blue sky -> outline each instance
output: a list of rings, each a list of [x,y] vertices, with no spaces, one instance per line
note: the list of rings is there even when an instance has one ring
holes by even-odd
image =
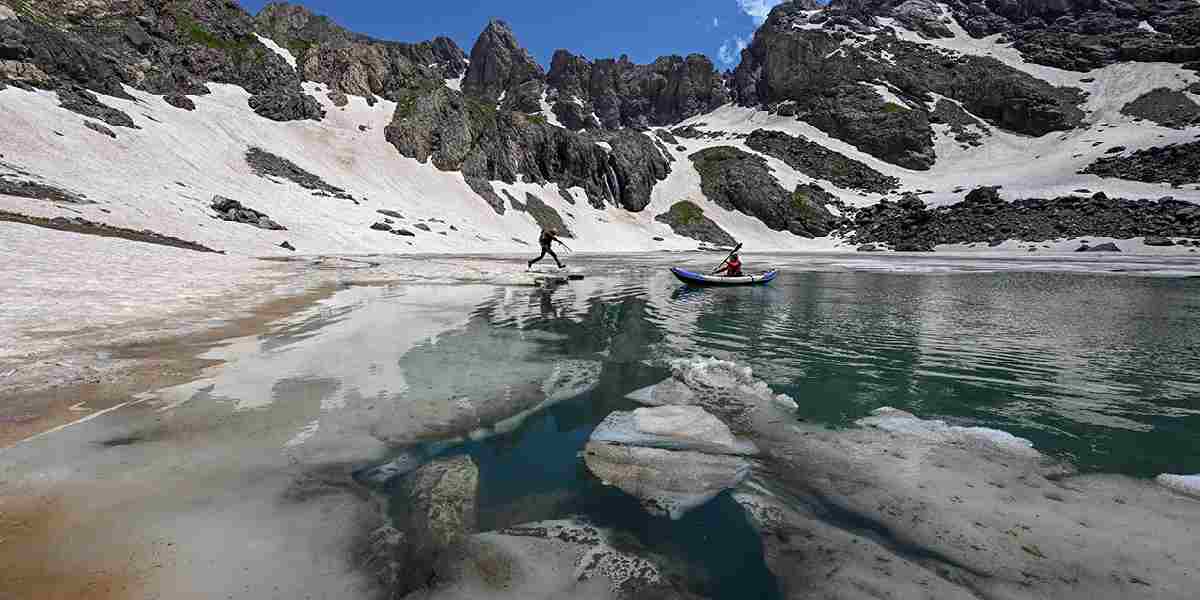
[[[696,0],[688,3],[665,0],[617,0],[573,2],[569,0],[521,0],[517,2],[452,2],[336,0],[293,0],[319,14],[326,15],[351,30],[388,40],[419,41],[442,35],[452,37],[468,54],[477,36],[492,16],[509,22],[521,43],[546,67],[555,49],[564,48],[593,59],[628,55],[636,62],[645,63],[663,55],[699,52],[711,57],[719,68],[733,68],[739,59],[739,49],[749,42],[756,27],[779,0]],[[245,9],[256,14],[268,0],[239,0]]]

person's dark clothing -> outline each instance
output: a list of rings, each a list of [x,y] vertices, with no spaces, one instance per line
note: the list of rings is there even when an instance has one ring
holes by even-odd
[[[554,259],[558,267],[561,268],[564,266],[555,253],[552,248],[552,244],[557,238],[553,233],[543,230],[539,237],[539,241],[541,249],[541,254],[536,258],[528,262],[528,266],[531,267],[535,264],[543,259],[548,255]]]

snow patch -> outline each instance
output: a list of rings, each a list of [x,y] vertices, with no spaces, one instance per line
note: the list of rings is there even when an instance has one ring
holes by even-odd
[[[284,444],[284,448],[293,448],[304,444],[307,440],[311,438],[318,432],[320,424],[320,420],[315,420],[310,422],[303,428],[292,438]]]
[[[859,82],[870,87],[886,102],[897,105],[906,109],[911,109],[907,101],[903,99],[888,85],[877,83]]]
[[[902,435],[918,437],[933,442],[978,444],[983,443],[993,445],[1016,454],[1034,457],[1041,455],[1033,447],[1033,442],[1000,430],[978,427],[964,427],[948,425],[943,420],[926,420],[918,418],[910,413],[889,407],[883,407],[871,412],[872,416],[858,420],[856,424],[862,427],[870,427]]]
[[[548,123],[556,127],[565,128],[565,126],[561,123],[553,109],[552,105],[548,101],[548,92],[544,90],[539,101],[540,103],[541,113]]]
[[[444,81],[445,86],[453,90],[457,91],[461,91],[463,81],[465,77],[465,71],[464,74],[456,78],[452,78],[446,79]]]
[[[1155,480],[1161,485],[1176,492],[1196,498],[1200,500],[1200,475],[1183,475],[1161,474]]]
[[[611,153],[613,149],[610,143],[599,141],[601,142],[595,142],[595,145],[600,147],[606,151],[606,152]]]
[[[1159,33],[1154,27],[1145,20],[1141,20],[1138,25],[1138,29],[1144,31],[1152,33]]]
[[[294,70],[297,69],[297,60],[293,53],[289,50],[280,46],[271,39],[256,33],[254,35],[260,43],[284,59]]]

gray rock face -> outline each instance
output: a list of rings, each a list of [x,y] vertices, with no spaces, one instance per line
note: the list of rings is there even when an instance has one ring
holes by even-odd
[[[544,70],[520,44],[507,24],[500,20],[493,19],[478,38],[470,53],[470,62],[461,88],[469,95],[494,104],[505,94],[516,94],[521,86],[531,82],[540,83],[544,77]],[[538,84],[536,97],[540,97],[541,89]],[[538,106],[535,97],[534,106]]]
[[[1014,0],[992,1],[953,0],[944,3],[951,12],[951,17],[975,38],[1001,33],[1013,41],[1013,45],[1031,62],[1070,70],[1087,71],[1120,61],[1189,63],[1200,59],[1199,14],[1195,4],[1184,0],[1164,0],[1155,2],[1091,0]],[[931,9],[927,0],[835,0],[831,3],[832,23],[841,19],[860,27],[876,25],[875,16],[889,16],[926,37],[945,37],[949,32],[938,11]],[[1144,20],[1154,31],[1139,27]]]
[[[256,105],[275,118],[320,118],[318,114],[298,100],[300,78],[282,59],[255,39],[252,19],[235,4],[212,0],[179,3],[98,1],[81,3],[60,3],[38,7],[36,17],[0,21],[0,38],[5,60],[13,60],[35,67],[47,77],[43,87],[70,89],[77,86],[116,97],[128,98],[121,85],[127,85],[156,94],[206,94],[205,81],[239,84],[258,97]]]
[[[477,528],[479,469],[469,456],[457,457],[436,460],[421,467],[402,478],[396,493],[403,501],[395,503],[399,508],[393,518],[393,523],[376,531],[366,554],[376,576],[393,597],[399,598],[428,585],[462,547]]]
[[[248,101],[250,108],[259,115],[275,121],[314,120],[320,120],[324,118],[325,113],[316,99],[296,89],[277,87],[251,96]]]
[[[668,164],[648,137],[637,132],[626,131],[589,135],[567,131],[521,113],[497,108],[488,102],[442,87],[398,105],[392,123],[385,131],[386,138],[405,156],[432,163],[442,170],[461,170],[469,183],[500,213],[505,205],[486,182],[497,180],[511,183],[521,180],[558,183],[560,187],[583,187],[592,206],[602,207],[607,201],[632,210],[640,210],[647,205],[653,183],[665,178],[669,172]],[[612,147],[612,153],[597,145],[596,141],[604,141]]]
[[[602,126],[609,129],[624,127],[641,128],[674,124],[690,117],[708,112],[728,102],[729,98],[721,75],[707,57],[698,54],[663,57],[648,65],[633,64],[627,57],[592,62],[560,49],[553,57],[550,71],[546,79],[556,100],[555,112],[574,120],[576,112],[582,116],[597,114]]]
[[[239,201],[217,195],[213,197],[211,207],[217,214],[218,218],[227,221],[248,224],[262,229],[273,230],[286,230],[286,228],[270,219],[266,214],[245,206]]]
[[[1183,129],[1189,126],[1200,123],[1200,106],[1183,92],[1164,88],[1157,88],[1139,97],[1122,108],[1121,113],[1127,115],[1152,121],[1162,126],[1178,129]]]
[[[117,135],[114,131],[96,122],[88,120],[84,122],[84,126],[91,130],[116,140]]]
[[[1075,127],[1084,116],[1078,107],[1084,97],[1079,90],[1057,88],[989,57],[969,56],[949,58],[930,46],[902,41],[877,28],[870,28],[876,12],[891,15],[877,2],[840,2],[827,11],[825,27],[845,27],[846,22],[875,37],[855,37],[853,45],[842,42],[857,34],[839,30],[810,29],[807,14],[796,5],[784,3],[774,9],[734,73],[732,84],[735,100],[745,106],[759,106],[798,117],[878,158],[912,169],[927,169],[934,161],[929,112],[925,107],[935,93],[959,101],[965,109],[999,127],[1034,136]],[[904,98],[912,99],[906,107],[886,102],[862,82],[887,82]]]
[[[1076,252],[1121,252],[1120,248],[1114,243],[1109,242],[1091,246],[1086,244],[1077,249]]]
[[[1100,176],[1155,183],[1169,183],[1175,186],[1200,182],[1200,141],[1139,150],[1127,156],[1100,157],[1081,172]]]
[[[552,229],[558,232],[561,237],[568,238],[574,238],[573,234],[556,210],[531,193],[526,193],[526,202],[523,206],[523,210],[530,214],[541,229],[546,230]]]
[[[932,123],[949,125],[956,141],[965,146],[981,146],[983,137],[992,135],[987,125],[963,109],[960,105],[955,102],[943,98],[938,100],[930,117]]]
[[[794,137],[780,131],[755,130],[745,141],[747,147],[779,159],[803,174],[828,181],[839,187],[878,193],[887,193],[897,188],[900,182],[897,178],[884,175],[862,163],[826,148],[801,136]]]
[[[700,207],[689,201],[681,201],[672,205],[668,212],[656,216],[654,220],[667,224],[678,235],[721,246],[732,246],[736,244],[736,240],[705,215]]]
[[[295,183],[303,188],[325,193],[334,197],[351,200],[355,200],[353,196],[341,188],[326,183],[322,178],[303,169],[291,161],[256,147],[251,147],[246,151],[244,158],[255,174],[261,177],[278,177]]]
[[[929,209],[915,196],[907,196],[899,202],[885,202],[858,210],[846,229],[855,231],[852,240],[856,243],[887,243],[898,249],[932,250],[933,246],[941,244],[995,242],[1012,239],[1034,242],[1054,239],[1099,236],[1123,239],[1146,236],[1185,237],[1200,235],[1200,206],[1167,198],[1156,201],[1110,198],[1101,193],[1090,197],[1068,196],[1051,199],[1022,199],[1011,202],[1003,200],[994,188],[977,188],[958,204]]]
[[[792,194],[780,186],[763,158],[728,146],[722,146],[703,150],[689,156],[701,177],[701,188],[708,199],[729,210],[736,210],[755,217],[774,230],[785,231],[804,237],[819,237],[827,235],[837,226],[838,221],[824,206],[835,199],[816,185],[798,186]]]
[[[110,125],[138,129],[131,117],[119,110],[108,106],[100,102],[96,95],[82,88],[73,86],[61,88],[57,91],[61,107],[85,116],[100,120]]]
[[[194,111],[196,108],[194,101],[186,95],[176,93],[164,96],[164,100],[169,104],[183,110]]]
[[[443,80],[459,77],[466,69],[465,55],[450,38],[440,37],[430,41],[417,43],[386,42],[350,32],[323,16],[316,15],[304,7],[285,3],[270,3],[254,19],[255,27],[259,33],[288,49],[295,55],[301,75],[307,80],[325,83],[337,92],[362,96],[370,100],[377,95],[396,102],[404,91],[432,85],[441,85]]]

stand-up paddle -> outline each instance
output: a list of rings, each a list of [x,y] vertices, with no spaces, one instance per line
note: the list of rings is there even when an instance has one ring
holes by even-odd
[[[712,274],[716,274],[718,272],[728,263],[729,259],[741,249],[744,243],[738,243],[735,247],[729,254],[720,264],[717,268],[712,271]]]

